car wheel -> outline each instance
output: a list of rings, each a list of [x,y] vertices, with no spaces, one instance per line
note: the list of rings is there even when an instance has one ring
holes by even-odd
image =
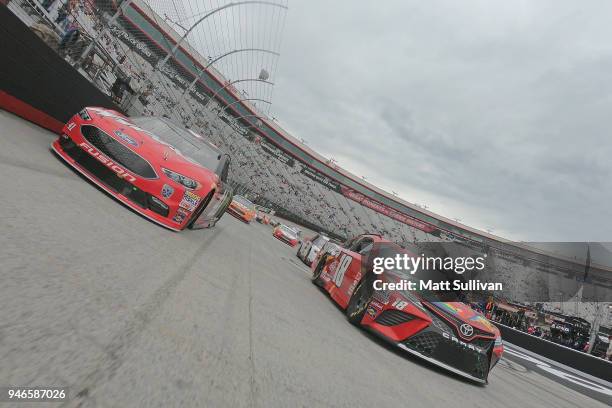
[[[296,256],[300,259],[302,259],[300,255],[300,253],[302,249],[302,245],[301,243],[297,251]]]
[[[207,194],[207,195],[202,201],[202,202],[199,207],[195,210],[189,222],[186,227],[186,228],[190,229],[194,229],[194,225],[196,221],[202,214],[210,202],[214,194],[214,189]]]
[[[323,282],[320,277],[323,270],[325,263],[326,257],[325,255],[320,258],[320,259],[312,275],[311,280],[315,285],[321,287],[323,286]]]
[[[305,255],[303,259],[303,262],[310,267],[311,266],[313,261],[309,261],[310,256],[312,249],[309,249]]]
[[[346,309],[347,318],[349,322],[355,325],[359,325],[365,313],[367,307],[371,299],[371,295],[367,289],[366,279],[362,279],[358,284],[352,294]]]

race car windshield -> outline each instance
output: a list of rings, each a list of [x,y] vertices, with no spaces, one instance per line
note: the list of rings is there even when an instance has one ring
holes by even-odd
[[[248,208],[250,209],[254,209],[254,204],[247,199],[241,196],[234,196],[233,199],[236,202],[243,205]]]
[[[155,117],[135,117],[130,119],[135,125],[145,130],[169,145],[186,157],[211,170],[216,171],[220,163],[223,153],[204,141],[199,139],[185,129],[166,119]]]

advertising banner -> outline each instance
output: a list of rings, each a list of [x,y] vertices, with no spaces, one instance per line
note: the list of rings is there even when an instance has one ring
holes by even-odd
[[[321,184],[325,187],[330,189],[338,193],[341,193],[341,188],[340,184],[314,169],[304,166],[301,171],[303,175]]]
[[[260,144],[262,149],[267,153],[271,155],[284,164],[293,168],[295,163],[294,159],[281,150],[275,146],[269,143],[264,140],[262,140]]]
[[[373,200],[358,192],[350,188],[342,186],[341,191],[342,195],[364,206],[382,214],[395,220],[405,224],[429,233],[435,230],[436,228],[415,218],[405,215],[383,204]]]

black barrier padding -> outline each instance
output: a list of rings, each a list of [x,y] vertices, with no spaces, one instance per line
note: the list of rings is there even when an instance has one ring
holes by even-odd
[[[121,111],[110,98],[100,91],[54,51],[5,6],[0,5],[0,89],[43,112],[63,123],[85,106],[99,106]]]
[[[612,362],[548,341],[511,328],[497,323],[493,322],[499,329],[503,340],[509,343],[523,348],[544,357],[593,376],[608,381],[612,381]]]

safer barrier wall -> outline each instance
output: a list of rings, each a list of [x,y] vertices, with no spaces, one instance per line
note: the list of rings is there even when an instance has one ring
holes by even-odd
[[[494,322],[499,329],[503,340],[547,358],[606,381],[612,381],[612,362],[560,345],[556,343],[545,340]]]
[[[121,111],[112,101],[63,59],[31,30],[5,6],[0,4],[0,108],[5,109],[53,131],[59,133],[63,124],[74,114],[86,106],[101,106]]]

